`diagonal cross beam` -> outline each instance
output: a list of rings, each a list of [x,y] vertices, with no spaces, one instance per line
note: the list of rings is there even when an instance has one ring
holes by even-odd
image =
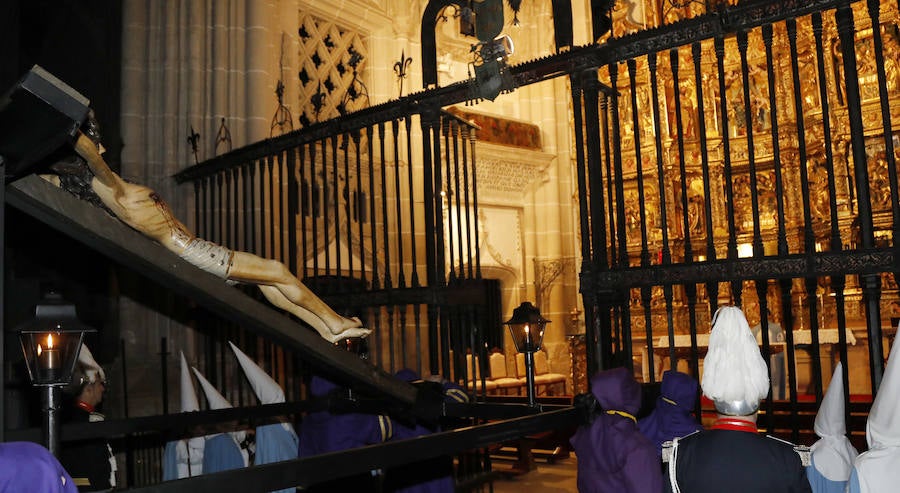
[[[301,353],[301,357],[326,376],[346,385],[362,390],[368,390],[404,405],[426,404],[416,387],[396,379],[389,374],[330,344],[313,331],[294,321],[285,314],[227,285],[223,280],[192,265],[157,243],[148,239],[105,212],[57,188],[34,174],[9,184],[5,201],[26,214],[67,235],[132,270],[179,294],[192,299],[215,313],[256,333],[265,335],[277,343]],[[422,418],[434,419],[435,407],[425,405],[418,411]]]

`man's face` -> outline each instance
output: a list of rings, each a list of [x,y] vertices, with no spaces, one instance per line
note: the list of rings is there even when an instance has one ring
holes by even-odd
[[[106,382],[98,379],[96,381],[85,386],[82,395],[82,400],[86,403],[92,406],[96,406],[102,401],[106,386]]]

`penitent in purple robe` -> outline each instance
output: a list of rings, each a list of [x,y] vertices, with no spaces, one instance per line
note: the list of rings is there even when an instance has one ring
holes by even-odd
[[[699,386],[697,381],[689,375],[675,371],[669,370],[664,373],[661,385],[661,392],[652,413],[639,421],[638,426],[641,432],[656,446],[657,454],[661,456],[662,443],[677,437],[682,437],[703,429],[691,413],[697,399]]]
[[[442,456],[392,469],[387,472],[384,491],[395,493],[452,493],[456,490],[452,457]],[[431,428],[420,423],[405,424],[395,421],[393,428],[393,440],[402,440],[427,435],[440,430],[439,428]],[[467,402],[468,398],[463,389],[454,383],[445,381],[441,384],[445,402]],[[394,374],[399,379],[410,383],[420,380],[419,374],[406,368]]]
[[[390,419],[385,416],[359,413],[333,414],[327,411],[316,411],[308,414],[301,423],[299,441],[299,457],[303,458],[326,453],[340,451],[385,442],[392,434]],[[318,397],[325,396],[333,390],[338,389],[337,385],[321,377],[313,376],[310,385],[311,394]]]
[[[652,443],[639,431],[634,416],[640,408],[641,389],[629,370],[621,367],[596,373],[591,381],[591,391],[600,406],[599,414],[591,424],[580,427],[570,441],[576,453],[578,464],[577,486],[580,493],[655,493],[663,491],[663,486],[660,460]]]
[[[0,492],[30,492],[53,493],[77,493],[77,489],[71,477],[53,455],[43,446],[30,442],[8,442],[0,444]]]

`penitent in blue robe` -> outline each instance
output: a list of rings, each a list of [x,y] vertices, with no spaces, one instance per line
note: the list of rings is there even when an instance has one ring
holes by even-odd
[[[203,473],[212,473],[245,467],[244,459],[239,446],[231,435],[227,433],[220,433],[206,439],[206,444],[204,449],[203,468]]]
[[[807,467],[806,470],[807,478],[812,488],[813,493],[845,493],[848,481],[838,481],[830,480],[823,476],[821,472],[816,469],[813,456],[813,464]]]
[[[163,481],[178,479],[178,470],[177,449],[178,441],[170,441],[166,443],[163,458]]]
[[[258,465],[296,459],[298,454],[298,438],[291,425],[286,423],[276,423],[256,427],[256,445],[255,464]],[[292,493],[297,489],[293,487],[281,490],[276,493]]]

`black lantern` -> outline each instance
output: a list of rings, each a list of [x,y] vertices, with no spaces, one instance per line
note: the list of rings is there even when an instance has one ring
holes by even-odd
[[[511,318],[504,323],[508,327],[518,352],[524,353],[525,360],[528,404],[535,407],[534,370],[534,352],[540,350],[546,325],[550,321],[542,317],[538,308],[534,306],[529,302],[524,302],[515,309]]]
[[[85,333],[96,331],[78,320],[74,305],[63,300],[58,293],[49,291],[35,308],[35,316],[19,326],[18,332],[30,380],[34,386],[43,387],[44,434],[47,448],[56,456],[59,447],[57,420],[61,387],[70,383]]]

